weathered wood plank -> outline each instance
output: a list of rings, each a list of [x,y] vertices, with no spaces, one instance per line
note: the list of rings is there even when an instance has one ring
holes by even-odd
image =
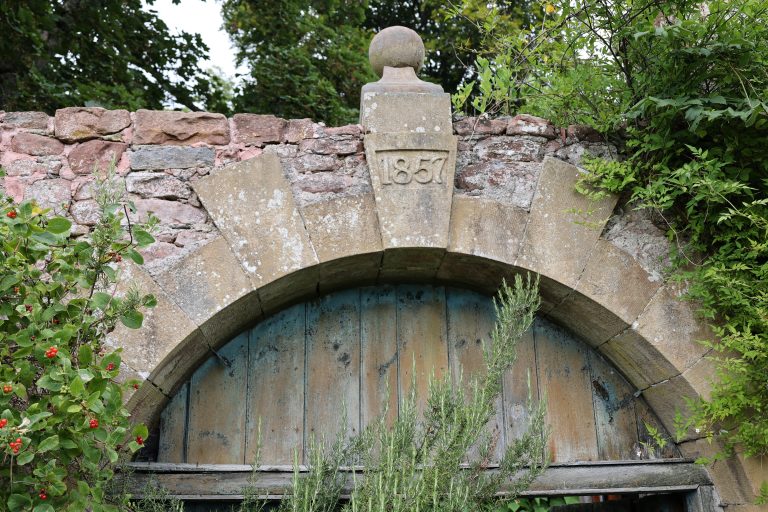
[[[523,336],[517,345],[517,359],[514,364],[505,374],[503,378],[503,407],[505,431],[505,441],[508,443],[515,439],[519,439],[526,432],[530,418],[528,403],[529,393],[534,402],[539,399],[536,357],[533,328],[530,328]]]
[[[445,288],[411,285],[399,285],[397,289],[397,327],[400,401],[404,400],[409,396],[415,379],[417,402],[417,410],[422,414],[426,406],[430,376],[434,375],[436,379],[442,378],[448,370],[447,335],[445,301]]]
[[[485,297],[470,291],[451,288],[446,288],[447,331],[449,362],[452,380],[455,384],[461,382],[466,393],[471,390],[472,379],[481,379],[487,372],[484,356],[484,343],[490,343],[490,334],[495,324],[495,313],[492,302]],[[493,436],[495,447],[493,461],[499,460],[505,444],[503,427],[504,423],[501,396],[496,405],[496,414],[487,425],[488,432]]]
[[[633,461],[615,464],[553,465],[535,481],[523,495],[580,495],[601,494],[607,491],[614,494],[694,491],[700,486],[712,485],[704,467],[690,462]],[[243,488],[249,484],[252,474],[250,466],[228,467],[226,471],[216,471],[211,467],[197,467],[193,465],[176,465],[163,467],[156,464],[139,463],[130,465],[133,472],[129,477],[130,488],[139,496],[144,484],[151,478],[175,495],[188,497],[203,496],[207,499],[231,499],[241,497]],[[292,471],[257,471],[256,487],[269,495],[282,496],[291,485]],[[351,488],[351,476],[348,480],[347,493]],[[501,487],[499,494],[504,494],[505,486]]]
[[[398,376],[396,310],[396,294],[394,286],[362,288],[361,292],[361,315],[360,320],[362,373],[361,378],[361,427],[363,428],[387,411],[387,421],[391,424],[398,415]]]
[[[565,461],[596,460],[599,456],[598,452],[587,351],[587,347],[547,320],[537,319],[534,326],[534,333],[539,379],[540,393],[546,393],[547,405],[547,421],[552,427],[549,445],[551,460],[558,462]]]
[[[260,464],[284,463],[293,460],[295,453],[303,454],[304,417],[305,335],[305,305],[299,304],[281,312],[251,330],[249,341],[249,360],[247,388],[247,419],[245,461],[254,462],[259,441],[258,437],[259,419],[261,422],[261,451]]]
[[[636,416],[634,404],[636,399],[630,386],[595,350],[589,350],[589,362],[591,370],[591,379],[597,438],[600,459],[609,460],[630,460],[638,457],[636,453],[636,447],[638,442],[637,435]]]
[[[307,304],[307,349],[306,401],[305,458],[310,435],[319,441],[324,438],[327,443],[332,443],[340,434],[353,435],[359,432],[360,426],[360,294],[359,290],[348,290],[323,297]],[[346,417],[346,424],[341,423]]]
[[[185,452],[186,446],[186,433],[189,384],[188,381],[180,388],[166,407],[161,414],[157,459],[161,462],[174,462],[179,463],[186,462]]]
[[[187,462],[222,463],[240,463],[244,462],[246,408],[244,407],[248,353],[248,333],[243,333],[219,350],[219,354],[229,362],[229,367],[217,357],[213,356],[194,372],[190,382],[189,414],[187,438]]]

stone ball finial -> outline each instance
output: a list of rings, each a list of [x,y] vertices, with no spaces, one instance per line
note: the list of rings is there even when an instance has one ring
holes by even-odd
[[[383,77],[383,70],[385,66],[396,68],[411,67],[418,73],[423,64],[425,53],[425,48],[420,36],[414,30],[401,26],[392,26],[384,29],[375,35],[370,44],[369,51],[369,60],[374,70],[379,77]]]

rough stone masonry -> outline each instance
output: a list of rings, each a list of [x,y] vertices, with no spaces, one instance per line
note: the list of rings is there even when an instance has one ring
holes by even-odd
[[[74,107],[57,110],[53,118],[42,112],[0,112],[0,164],[7,174],[0,181],[0,189],[16,201],[35,199],[40,205],[73,219],[75,234],[86,234],[98,218],[98,208],[93,197],[93,182],[115,161],[117,183],[125,188],[126,198],[136,203],[136,219],[142,221],[150,211],[160,219],[157,243],[143,252],[150,272],[219,235],[189,184],[227,164],[248,159],[267,152],[279,156],[298,204],[304,206],[340,196],[351,196],[370,191],[371,181],[363,147],[362,125],[328,127],[308,119],[285,120],[270,115],[236,114],[230,119],[221,114],[139,110],[135,112],[88,107]],[[461,195],[486,196],[526,210],[530,209],[543,158],[548,155],[579,165],[584,152],[604,156],[615,156],[616,148],[602,141],[597,133],[583,126],[556,127],[544,119],[526,115],[495,119],[466,117],[453,122],[453,133],[459,137],[455,183],[455,192]]]

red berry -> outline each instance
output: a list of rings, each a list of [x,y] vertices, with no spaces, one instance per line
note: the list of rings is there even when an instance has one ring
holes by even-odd
[[[22,440],[21,438],[17,438],[16,441],[17,444],[20,445],[22,444]]]
[[[134,390],[138,390],[139,389],[139,385],[138,383],[134,383],[133,386]]]
[[[15,210],[12,210],[7,213],[7,217],[13,219],[17,217],[17,214]]]
[[[33,310],[33,306],[28,304],[24,306],[26,307],[25,308],[27,312],[31,312]]]
[[[121,262],[122,260],[122,256],[119,254],[117,254],[114,259],[117,262]]]
[[[144,440],[141,436],[137,436],[136,438],[136,442],[138,445],[142,445],[144,444]]]
[[[53,324],[58,325],[60,322],[60,320],[56,318],[53,318],[52,320]]]
[[[18,287],[14,287],[13,290],[14,293],[17,294],[20,292],[20,288]]]
[[[98,428],[99,424],[98,420],[96,419],[91,419],[89,423],[89,425],[91,429],[95,429]]]
[[[31,337],[30,335],[30,340],[33,341],[37,338],[35,337],[37,336],[33,335]]]
[[[3,388],[3,392],[7,394],[12,392],[13,389],[11,385],[4,385]]]
[[[4,428],[7,424],[8,423],[7,419],[3,418],[1,419],[0,420],[0,428]]]
[[[107,371],[111,371],[115,369],[115,367],[114,363],[109,363],[106,368]]]
[[[53,358],[57,355],[58,349],[55,347],[50,347],[45,353],[45,357],[49,358],[49,359]]]

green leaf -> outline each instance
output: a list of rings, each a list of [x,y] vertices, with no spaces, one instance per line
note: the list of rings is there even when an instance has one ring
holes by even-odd
[[[68,219],[61,217],[55,217],[48,220],[47,230],[55,234],[61,234],[65,233],[69,231],[72,225]]]
[[[91,299],[91,303],[94,309],[98,309],[104,311],[112,300],[112,295],[102,292],[95,292]]]
[[[16,459],[16,463],[21,466],[25,465],[34,459],[34,453],[32,450],[28,450],[20,454]]]
[[[148,437],[148,429],[146,425],[142,424],[135,426],[132,431],[132,434],[134,438],[138,436],[140,436],[145,439]]]
[[[8,275],[4,277],[0,282],[0,292],[4,291],[10,288],[20,282],[20,278],[16,275],[12,274],[13,275]]]
[[[120,321],[127,327],[132,329],[136,329],[140,328],[143,322],[143,314],[136,310],[130,310],[120,316]]]
[[[143,230],[139,229],[134,229],[133,234],[135,240],[139,247],[143,247],[152,244],[155,240],[153,236],[147,232]]]
[[[81,366],[88,366],[92,363],[93,359],[93,351],[89,345],[85,344],[80,346],[78,350],[78,358]]]
[[[69,406],[68,406],[66,410],[67,413],[72,414],[80,412],[82,410],[82,406],[79,404],[73,404]]]
[[[37,449],[38,452],[42,453],[58,448],[59,444],[59,435],[53,435],[43,440],[38,446]]]
[[[79,396],[83,394],[85,390],[84,382],[79,375],[74,378],[70,384],[70,393],[74,396]]]
[[[51,504],[47,503],[41,503],[41,504],[36,505],[32,512],[55,512],[55,510]]]
[[[135,250],[133,249],[127,249],[126,251],[126,255],[135,263],[140,265],[144,264],[144,259],[142,255]]]
[[[11,494],[7,502],[8,507],[11,512],[21,511],[28,508],[32,506],[32,501],[30,497],[26,495],[16,494]]]

